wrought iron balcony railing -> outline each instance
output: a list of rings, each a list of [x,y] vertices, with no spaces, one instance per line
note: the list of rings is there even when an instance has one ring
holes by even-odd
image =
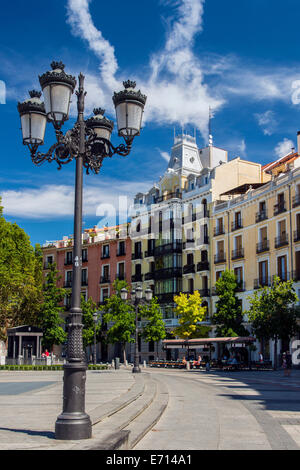
[[[269,242],[269,240],[264,240],[261,242],[257,243],[256,248],[256,253],[259,253],[267,251],[270,249]]]
[[[284,233],[279,236],[275,238],[275,248],[276,248],[287,245],[289,243],[288,238],[288,234]]]

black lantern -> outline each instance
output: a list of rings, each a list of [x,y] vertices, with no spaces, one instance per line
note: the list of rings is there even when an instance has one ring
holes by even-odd
[[[52,71],[47,72],[38,78],[39,80],[44,94],[46,115],[48,120],[51,121],[56,129],[60,129],[62,125],[69,117],[69,112],[71,96],[73,93],[76,85],[76,81],[75,77],[65,74],[64,69],[65,65],[61,62],[54,61],[51,63]]]
[[[22,131],[23,137],[23,145],[41,145],[44,143],[44,139],[46,124],[46,115],[45,110],[44,103],[40,100],[42,93],[34,90],[29,92],[30,98],[21,103],[18,103],[18,110],[20,114]]]
[[[116,110],[118,129],[118,135],[124,137],[125,141],[132,141],[134,137],[140,134],[141,125],[143,112],[147,97],[139,91],[141,90],[135,91],[136,82],[128,80],[123,82],[124,90],[117,93],[114,93],[113,100]]]
[[[108,119],[104,116],[105,110],[104,110],[100,108],[96,108],[93,110],[94,116],[90,118],[86,121],[86,126],[94,131],[97,137],[106,139],[110,141],[111,137],[111,134],[114,126],[113,121],[112,121]]]

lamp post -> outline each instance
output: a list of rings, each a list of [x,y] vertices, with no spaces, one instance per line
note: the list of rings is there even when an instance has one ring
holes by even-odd
[[[98,313],[97,311],[93,313],[94,329],[94,347],[93,362],[95,366],[97,362],[96,347],[96,329],[98,318]]]
[[[153,294],[151,289],[147,288],[145,291],[145,301],[143,298],[143,291],[141,287],[137,287],[134,291],[134,288],[131,293],[131,299],[130,303],[134,306],[135,310],[135,344],[134,365],[132,371],[134,373],[140,373],[141,371],[139,364],[138,338],[138,318],[139,306],[142,304],[146,304],[150,302]],[[121,288],[121,300],[126,301],[128,296],[128,292],[126,288]]]
[[[86,93],[84,89],[84,76],[80,73],[77,94],[77,120],[73,128],[64,133],[60,130],[69,117],[70,101],[76,86],[76,78],[65,73],[63,63],[54,61],[51,65],[52,70],[45,73],[39,78],[45,101],[41,101],[42,92],[30,91],[30,98],[17,105],[20,114],[23,139],[23,144],[28,146],[34,165],[40,165],[46,161],[50,162],[55,161],[59,168],[75,159],[76,163],[74,219],[73,271],[72,276],[72,300],[70,312],[70,322],[68,330],[67,358],[64,370],[63,411],[58,417],[55,426],[55,438],[64,440],[87,439],[91,437],[91,419],[85,412],[85,386],[87,365],[84,356],[82,337],[82,311],[80,305],[82,260],[81,256],[82,236],[82,206],[83,166],[88,174],[90,170],[98,174],[105,157],[111,157],[115,154],[126,156],[130,153],[134,137],[140,134],[142,117],[146,96],[135,90],[135,82],[129,81],[123,82],[124,90],[113,94],[113,100],[117,115],[118,135],[124,138],[124,143],[115,148],[110,141],[114,123],[104,116],[104,110],[100,108],[94,109],[94,116],[84,121],[84,105]],[[52,123],[56,134],[56,141],[45,154],[37,150],[44,142],[46,122]]]

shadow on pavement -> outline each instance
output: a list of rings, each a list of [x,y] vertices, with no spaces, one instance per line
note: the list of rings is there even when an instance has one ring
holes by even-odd
[[[54,432],[46,431],[35,431],[24,429],[20,429],[8,428],[0,427],[0,431],[9,431],[18,433],[22,433],[33,436],[39,436],[46,437],[50,439],[55,439],[55,434]]]

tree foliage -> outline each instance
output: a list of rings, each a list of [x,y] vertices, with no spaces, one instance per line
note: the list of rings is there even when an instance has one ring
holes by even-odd
[[[61,325],[65,322],[62,317],[63,307],[59,306],[65,295],[64,289],[57,287],[58,273],[55,263],[50,265],[43,288],[43,302],[41,306],[39,326],[40,326],[43,332],[43,336],[42,343],[44,348],[51,350],[54,344],[58,345],[64,343],[67,337],[66,333]]]
[[[217,337],[225,337],[248,336],[249,333],[242,323],[243,321],[243,317],[242,306],[240,301],[236,294],[237,286],[237,281],[233,271],[225,270],[217,281],[215,286],[218,297],[218,301],[216,303],[216,310],[211,321],[216,325],[216,333]]]
[[[89,345],[93,344],[94,340],[95,323],[94,320],[93,315],[97,310],[97,304],[93,301],[91,297],[85,300],[84,296],[81,296],[82,321],[83,325],[82,335],[83,337],[83,345],[85,349]],[[96,329],[96,337],[98,341],[101,329],[101,323],[97,320]]]
[[[148,342],[152,341],[157,342],[165,338],[166,336],[165,324],[163,320],[162,312],[156,297],[151,300],[150,305],[143,305],[140,309],[140,314],[143,319],[148,321],[143,328],[141,336]]]
[[[279,277],[275,277],[271,286],[261,288],[248,298],[250,305],[249,311],[247,312],[248,318],[251,323],[254,334],[260,339],[288,339],[293,336],[299,331],[299,327],[297,323],[297,316],[293,305],[298,299],[294,289],[292,281],[281,281]]]
[[[27,324],[37,325],[42,299],[42,260],[40,247],[37,245],[35,251],[31,244],[28,235],[15,223],[10,223],[6,221],[3,215],[3,209],[0,205],[0,339],[6,339],[6,328]]]
[[[195,291],[194,294],[189,294],[189,295],[182,293],[174,297],[174,302],[177,304],[175,309],[178,319],[179,326],[174,329],[172,333],[180,338],[186,339],[190,339],[202,337],[207,337],[211,328],[198,324],[206,318],[206,307],[202,306],[203,301],[198,291]]]
[[[107,298],[104,307],[103,321],[106,323],[113,323],[108,330],[106,339],[109,344],[121,343],[123,352],[124,360],[125,362],[125,347],[127,343],[131,343],[135,341],[134,337],[135,329],[135,309],[128,303],[124,302],[121,298],[120,292],[123,287],[129,288],[128,284],[124,281],[116,280],[113,284],[114,294]]]

